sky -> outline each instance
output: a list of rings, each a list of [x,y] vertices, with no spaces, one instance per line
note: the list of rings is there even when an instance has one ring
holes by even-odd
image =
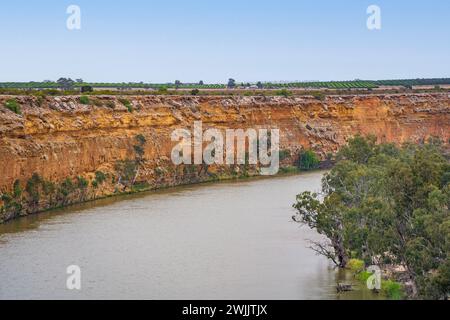
[[[0,81],[30,81],[55,80],[61,77],[81,78],[90,82],[138,82],[163,83],[178,80],[185,82],[225,83],[230,76],[240,82],[269,81],[383,79],[450,77],[450,1],[446,0],[341,0],[224,0],[173,0],[169,1],[137,0],[48,0],[32,1],[16,0],[12,1],[0,0]],[[77,5],[81,10],[81,30],[68,30],[66,23],[70,15],[66,12],[68,5]],[[366,11],[369,5],[377,5],[381,11],[381,30],[368,30],[366,23],[369,16]]]

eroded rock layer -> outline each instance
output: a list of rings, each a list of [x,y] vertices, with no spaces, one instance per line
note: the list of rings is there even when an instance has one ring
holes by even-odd
[[[437,136],[447,143],[450,137],[450,100],[448,92],[434,94],[333,96],[320,100],[309,97],[226,97],[212,96],[198,97],[176,96],[93,96],[82,104],[79,97],[71,96],[58,97],[0,96],[0,190],[2,194],[0,221],[54,207],[129,190],[141,186],[145,189],[214,179],[256,171],[240,167],[189,165],[174,166],[169,156],[175,143],[170,140],[170,133],[177,128],[191,129],[195,121],[202,121],[203,129],[214,128],[224,129],[231,128],[280,128],[280,149],[284,151],[283,165],[292,164],[302,149],[312,149],[324,159],[330,153],[336,152],[348,138],[357,134],[375,134],[380,141],[400,143],[406,141],[419,142],[431,136]],[[12,98],[20,105],[21,113],[17,114],[3,106]],[[137,160],[136,149],[138,134],[146,138],[142,146],[143,156]],[[132,183],[125,181],[127,161],[139,166],[129,169],[133,172]]]

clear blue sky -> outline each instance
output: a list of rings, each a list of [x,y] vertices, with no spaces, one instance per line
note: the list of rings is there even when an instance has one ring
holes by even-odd
[[[240,81],[275,80],[318,80],[379,79],[428,77],[450,77],[450,0],[424,0],[348,0],[344,1],[326,0],[224,0],[161,1],[117,0],[47,0],[33,1],[15,0],[0,2],[0,81],[38,81],[66,76],[94,82],[170,82],[176,79],[186,82],[203,80],[207,82],[225,82],[230,76]],[[382,29],[377,32],[366,29],[366,9],[371,3],[381,7]],[[81,30],[69,31],[66,27],[66,9],[71,3],[81,7]]]

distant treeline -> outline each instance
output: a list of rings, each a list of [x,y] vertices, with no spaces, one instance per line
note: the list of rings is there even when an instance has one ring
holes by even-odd
[[[152,89],[156,90],[165,89],[213,89],[238,88],[248,88],[250,87],[262,89],[294,88],[315,89],[321,88],[332,89],[368,89],[377,88],[383,86],[402,86],[408,88],[420,85],[434,86],[443,85],[450,85],[450,78],[434,78],[430,79],[408,79],[386,80],[364,80],[342,81],[307,82],[274,83],[268,82],[248,83],[240,83],[234,80],[225,84],[207,84],[202,81],[195,83],[183,83],[178,80],[172,83],[156,84],[140,82],[136,83],[131,82],[127,83],[94,83],[79,81],[69,81],[69,87],[74,88],[80,88],[84,86],[95,88],[122,89]],[[63,83],[59,81],[27,82],[0,82],[0,88],[29,89],[53,89],[62,88],[67,89],[67,81]]]

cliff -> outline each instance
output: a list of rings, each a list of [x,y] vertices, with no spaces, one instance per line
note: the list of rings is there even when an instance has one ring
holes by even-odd
[[[400,143],[406,141],[418,142],[430,136],[438,136],[447,144],[450,137],[450,100],[448,92],[435,94],[330,96],[321,101],[310,97],[289,97],[159,96],[90,96],[87,102],[77,96],[47,97],[17,96],[0,96],[0,192],[3,196],[0,202],[0,222],[16,217],[75,202],[132,190],[148,189],[257,173],[257,168],[244,166],[173,165],[169,155],[175,143],[169,137],[175,128],[191,128],[195,121],[203,121],[203,128],[280,128],[280,148],[283,154],[282,165],[292,164],[302,149],[313,149],[323,158],[339,149],[348,138],[357,134],[375,134],[380,141]],[[4,106],[12,99],[20,106],[19,115]]]

